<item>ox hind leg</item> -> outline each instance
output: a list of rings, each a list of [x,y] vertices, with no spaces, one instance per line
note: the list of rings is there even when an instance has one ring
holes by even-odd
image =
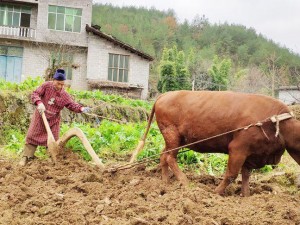
[[[252,170],[250,170],[244,166],[243,166],[241,171],[242,175],[242,182],[241,195],[245,197],[246,197],[250,196],[249,179],[250,179],[251,171]]]
[[[241,169],[242,168],[247,157],[247,155],[244,149],[236,145],[234,141],[230,143],[229,148],[229,155],[227,167],[224,177],[224,178],[215,190],[215,192],[221,195],[223,195],[226,188],[226,187],[236,179]],[[244,173],[244,178],[246,178],[244,181],[244,187],[242,191],[242,192],[245,191],[246,192],[241,194],[246,194],[247,196],[248,188],[245,187],[248,183],[247,178],[249,181],[249,178],[246,172],[247,172],[245,168],[243,169]]]
[[[290,155],[298,164],[299,166],[300,164],[300,152],[298,151],[293,150],[289,149],[287,149],[287,150]],[[296,180],[296,184],[300,189],[300,174],[298,174],[298,176]]]
[[[163,130],[162,133],[165,140],[166,146],[160,158],[160,164],[162,171],[162,180],[167,183],[169,182],[169,178],[168,169],[169,167],[174,174],[176,178],[181,184],[186,185],[188,184],[188,180],[186,176],[180,169],[178,165],[176,160],[177,156],[179,150],[176,150],[168,152],[167,151],[171,150],[180,146],[181,142],[179,133],[175,127],[170,127]]]

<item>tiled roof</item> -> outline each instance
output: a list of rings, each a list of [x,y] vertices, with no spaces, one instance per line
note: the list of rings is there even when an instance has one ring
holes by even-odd
[[[95,35],[99,36],[99,37],[107,40],[114,43],[115,44],[126,50],[131,52],[142,57],[142,58],[146,59],[150,61],[153,61],[154,59],[153,57],[125,43],[110,35],[106,34],[99,30],[91,26],[87,25],[86,26],[86,31],[89,32],[93,33]]]

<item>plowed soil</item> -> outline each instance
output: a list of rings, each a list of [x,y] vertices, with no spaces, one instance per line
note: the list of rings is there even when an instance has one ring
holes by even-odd
[[[73,154],[68,152],[66,159],[54,166],[50,161],[37,159],[31,162],[25,167],[18,166],[17,161],[4,159],[0,160],[0,224],[58,224],[62,225],[73,224],[115,224],[119,225],[128,224],[189,224],[218,225],[243,224],[247,225],[268,224],[273,225],[300,224],[300,195],[298,190],[292,192],[286,184],[282,185],[281,180],[290,181],[291,185],[295,182],[293,176],[286,173],[280,173],[269,175],[254,175],[251,179],[251,196],[246,198],[240,197],[240,178],[233,184],[229,186],[224,197],[217,195],[213,191],[220,181],[221,177],[215,177],[207,175],[197,175],[193,173],[187,173],[190,183],[189,187],[182,187],[172,176],[171,183],[167,185],[162,183],[159,168],[151,169],[141,166],[113,173],[101,173],[99,169],[83,161]]]

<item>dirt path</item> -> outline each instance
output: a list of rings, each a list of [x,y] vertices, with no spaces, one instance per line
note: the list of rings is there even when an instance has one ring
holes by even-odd
[[[186,188],[181,187],[173,178],[171,184],[167,186],[161,183],[160,172],[155,169],[149,170],[142,166],[113,174],[109,173],[102,174],[95,168],[79,159],[73,154],[69,154],[66,160],[55,166],[47,161],[34,161],[24,168],[20,168],[15,161],[0,160],[0,224],[58,224],[62,225],[73,224],[114,224],[118,225],[129,224],[191,224],[216,225],[245,224],[249,225],[266,224],[275,225],[296,224],[300,225],[300,195],[298,190],[293,194],[279,184],[280,179],[290,179],[287,174],[263,177],[261,180],[251,179],[251,197],[243,198],[239,196],[240,186],[239,181],[229,187],[224,198],[214,194],[213,190],[221,180],[207,175],[187,175],[191,182],[190,186]]]

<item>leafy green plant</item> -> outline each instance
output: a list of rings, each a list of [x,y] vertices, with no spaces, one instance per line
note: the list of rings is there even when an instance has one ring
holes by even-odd
[[[103,92],[99,90],[89,91],[79,91],[70,89],[66,90],[72,95],[78,99],[91,99],[98,100],[111,103],[114,104],[118,104],[130,106],[135,107],[141,107],[146,109],[149,110],[152,108],[152,104],[147,101],[140,100],[136,100],[123,97],[120,95],[107,95],[103,93]]]
[[[4,149],[10,151],[14,153],[19,154],[22,152],[25,142],[25,137],[24,133],[19,130],[15,130],[12,129],[8,130],[7,130],[4,135],[5,135],[5,139],[7,140],[7,144],[5,145]]]
[[[260,169],[259,170],[260,172],[265,173],[271,172],[273,169],[272,165],[266,165]]]
[[[1,81],[0,79],[0,89],[3,90],[21,91],[25,91],[32,90],[36,89],[38,86],[42,84],[44,80],[40,77],[33,78],[29,77],[22,82],[18,84],[19,83],[14,83],[6,81],[2,79]]]

